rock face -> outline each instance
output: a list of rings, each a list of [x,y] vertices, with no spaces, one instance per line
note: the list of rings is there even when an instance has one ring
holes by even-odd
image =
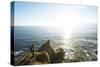
[[[47,41],[47,42],[42,45],[39,49],[39,51],[47,51],[48,54],[50,59],[50,63],[60,63],[64,61],[64,57],[65,53],[63,49],[61,48],[57,49],[55,54],[54,48],[53,50],[52,47],[50,45],[50,40]]]
[[[48,53],[46,51],[42,51],[41,52],[37,52],[33,53],[35,54],[34,59],[33,57],[30,61],[30,64],[45,64],[50,63],[50,59]]]
[[[41,51],[43,52],[38,52],[40,53],[36,56],[35,60],[37,60],[39,62],[46,62],[50,63],[50,59],[48,53],[45,51]]]
[[[55,52],[53,63],[62,63],[64,61],[64,57],[65,53],[63,49],[61,48],[60,48],[56,50],[57,52],[56,54]]]
[[[49,40],[41,46],[38,51],[47,51],[48,55],[49,54],[50,61],[52,64],[52,61],[54,58],[55,53],[51,46],[50,45],[50,40]]]

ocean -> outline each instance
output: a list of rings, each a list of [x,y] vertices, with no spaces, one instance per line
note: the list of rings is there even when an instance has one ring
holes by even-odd
[[[97,47],[97,27],[96,23],[94,26],[94,24],[90,25],[92,24],[88,25],[82,26],[81,27],[74,29],[73,29],[69,38],[66,38],[68,37],[63,35],[67,34],[61,30],[63,30],[63,28],[59,27],[49,27],[43,26],[45,27],[39,26],[18,26],[12,27],[10,28],[14,28],[14,42],[15,50],[14,48],[15,55],[19,55],[20,53],[24,52],[24,50],[28,49],[32,44],[34,45],[34,49],[36,50],[48,40],[50,40],[50,44],[53,49],[62,48],[64,49],[65,53],[65,60],[66,58],[65,62],[80,61],[88,61],[97,60],[97,53],[96,55]],[[67,30],[64,30],[65,31],[67,32]]]

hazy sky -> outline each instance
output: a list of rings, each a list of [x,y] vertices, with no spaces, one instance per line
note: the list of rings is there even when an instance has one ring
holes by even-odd
[[[55,4],[39,3],[21,2],[15,2],[15,7],[14,18],[15,26],[61,26],[72,25],[76,25],[86,23],[97,23],[97,7],[95,6],[87,6],[71,5]]]

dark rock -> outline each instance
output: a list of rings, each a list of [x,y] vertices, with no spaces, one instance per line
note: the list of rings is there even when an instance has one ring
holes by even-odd
[[[40,63],[46,62],[50,63],[50,59],[48,53],[49,52],[43,51],[41,52],[39,52],[35,59],[37,62],[42,62]]]
[[[60,62],[64,61],[64,57],[65,53],[63,49],[61,48],[57,49],[55,54],[54,48],[53,50],[52,47],[50,45],[50,40],[49,40],[41,46],[38,51],[40,52],[43,51],[47,51],[50,59],[51,64],[52,63],[62,63]]]
[[[65,53],[63,49],[61,48],[60,48],[56,50],[57,53],[55,55],[53,61],[53,63],[62,63],[64,61],[64,57]]]
[[[50,40],[49,40],[41,46],[38,51],[41,51],[39,52],[43,51],[47,51],[49,55],[51,63],[54,57],[55,53],[51,46],[50,45]]]

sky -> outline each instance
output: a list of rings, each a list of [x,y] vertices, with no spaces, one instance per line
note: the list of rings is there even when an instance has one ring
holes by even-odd
[[[14,10],[14,26],[67,26],[65,25],[70,26],[77,26],[81,24],[90,23],[97,23],[97,7],[95,6],[91,6],[75,5],[59,4],[46,3],[30,2],[15,2],[14,5],[14,9],[11,10]]]

